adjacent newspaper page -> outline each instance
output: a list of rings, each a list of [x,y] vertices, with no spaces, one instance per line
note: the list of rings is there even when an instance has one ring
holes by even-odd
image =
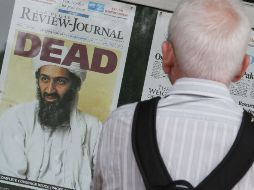
[[[162,55],[161,48],[162,42],[166,40],[167,38],[167,32],[168,28],[167,27],[172,14],[172,13],[165,12],[161,11],[158,11],[158,12],[154,33],[154,35],[151,47],[149,58],[143,89],[141,100],[152,99],[150,98],[158,96],[162,97],[166,96],[168,91],[171,86],[171,84],[168,78],[164,73],[162,69]]]
[[[169,23],[172,13],[163,12],[159,11],[157,17],[154,33],[154,37],[152,43],[149,60],[147,67],[146,75],[143,88],[142,96],[142,100],[150,99],[156,96],[164,97],[167,95],[168,91],[172,85],[171,84],[168,78],[164,73],[162,69],[162,60],[161,45],[163,41],[167,39],[167,24]],[[247,70],[241,80],[235,83],[232,83],[230,87],[230,92],[233,98],[237,104],[241,106],[246,110],[254,114],[254,31],[252,31],[251,34],[248,46],[247,53],[250,57],[250,64]]]
[[[71,59],[81,62],[83,68],[87,69],[87,76],[80,92],[79,108],[98,117],[103,121],[110,111],[116,107],[118,100],[118,96],[126,58],[135,12],[135,6],[111,1],[65,0],[16,0],[7,46],[2,73],[1,87],[2,95],[1,112],[12,105],[32,100],[35,98],[35,85],[32,58],[41,55],[43,51],[47,51],[47,42],[49,41],[57,49],[61,49],[63,46],[74,50],[78,54],[81,52],[81,59],[77,58],[79,55],[73,55]],[[14,52],[23,50],[24,54],[20,55]],[[35,45],[41,46],[35,51]],[[17,43],[24,42],[24,44],[18,45]],[[25,53],[30,51],[31,56]],[[50,54],[53,57],[57,55]],[[19,46],[24,45],[24,47]]]
[[[250,64],[247,70],[241,80],[235,83],[231,83],[233,84],[230,86],[230,91],[233,97],[237,104],[241,106],[246,110],[253,113],[254,115],[254,31],[252,31],[251,34],[248,46],[247,53],[250,57]]]
[[[37,82],[35,78],[35,60],[38,59],[58,64],[67,65],[76,64],[79,68],[87,71],[85,80],[80,89],[78,99],[78,107],[81,111],[89,114],[97,118],[103,122],[109,113],[116,108],[129,44],[136,7],[128,4],[105,0],[16,0],[13,13],[1,75],[0,88],[1,92],[0,115],[3,115],[7,109],[26,103],[33,102],[37,99]],[[0,182],[11,184],[32,189],[65,189],[65,187],[58,187],[44,181],[45,183],[36,182],[27,175],[27,180],[19,178],[21,170],[16,175],[10,176],[0,175]],[[59,85],[66,83],[66,79],[56,77],[53,81]],[[66,178],[73,178],[78,176],[61,176],[66,174],[62,171],[55,175],[61,175],[59,179]],[[83,140],[88,140],[93,134],[88,131],[84,131],[86,135]],[[34,149],[34,161],[41,158],[36,153],[40,149]],[[9,152],[12,156],[2,159],[15,159],[16,152]],[[58,159],[63,159],[65,154],[59,153],[59,158],[52,158],[53,162]],[[72,137],[75,142],[80,140],[80,136]],[[57,96],[53,95],[49,95],[48,100],[52,100]],[[25,152],[31,154],[30,147],[26,147]],[[24,161],[20,158],[17,158],[17,165]],[[85,152],[87,149],[86,145],[80,144]],[[46,82],[48,76],[43,76],[42,80]],[[50,168],[51,162],[48,162],[49,166],[45,165],[44,169],[48,167]],[[62,167],[60,161],[55,167]],[[46,176],[51,181],[50,177],[45,174],[39,174]],[[27,115],[28,121],[32,115]],[[23,147],[22,143],[27,143],[25,139],[25,142],[19,142]],[[75,147],[69,151],[76,151]],[[40,139],[34,140],[36,144]],[[79,152],[82,156],[86,153]],[[51,140],[45,140],[48,144]],[[73,153],[73,159],[77,156]],[[30,164],[30,170],[34,169]],[[88,166],[82,165],[79,167],[86,167]],[[65,143],[63,140],[58,143]],[[44,150],[45,154],[49,151]],[[48,138],[50,139],[51,133]],[[5,186],[3,188],[9,188]]]

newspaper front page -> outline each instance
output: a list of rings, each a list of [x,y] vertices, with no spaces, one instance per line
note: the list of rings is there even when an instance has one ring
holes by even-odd
[[[164,73],[162,69],[162,57],[161,46],[163,42],[167,39],[167,29],[168,31],[167,24],[169,23],[172,13],[164,12],[159,11],[157,17],[154,33],[154,35],[151,47],[150,55],[147,67],[146,75],[143,88],[142,96],[142,100],[150,99],[157,96],[163,97],[167,96],[169,90],[172,85],[167,77]],[[232,96],[236,103],[248,111],[254,113],[254,32],[252,29],[249,42],[246,54],[250,55],[250,63],[248,68],[241,80],[235,83],[232,83],[230,87],[230,92]]]
[[[64,47],[77,54],[69,57],[72,61],[80,62],[82,68],[87,69],[87,76],[80,92],[79,108],[98,117],[103,121],[111,110],[116,108],[121,81],[125,64],[135,11],[135,6],[111,1],[103,1],[57,0],[16,0],[14,11],[9,34],[3,68],[1,74],[1,83],[0,88],[2,93],[1,112],[7,108],[18,103],[33,100],[35,97],[35,92],[34,69],[32,63],[33,57],[42,55],[43,51],[47,51],[49,48],[60,49]],[[60,56],[51,52],[50,57],[55,57]],[[63,65],[64,56],[58,63]]]
[[[248,68],[241,80],[235,83],[232,83],[230,87],[230,92],[233,98],[236,102],[236,103],[242,107],[247,111],[252,112],[254,115],[254,31],[252,31],[248,45],[247,53],[250,57],[250,63]]]
[[[171,17],[172,13],[165,12],[161,11],[158,11],[158,13],[154,32],[154,36],[151,47],[149,58],[143,89],[141,100],[145,100],[150,99],[157,96],[164,97],[166,96],[171,86],[171,84],[169,80],[167,75],[164,72],[162,68],[162,55],[161,48],[162,42],[166,40],[167,38],[168,25]]]
[[[80,111],[93,116],[102,122],[112,110],[116,108],[129,44],[136,7],[132,5],[112,1],[102,0],[89,1],[87,0],[16,0],[13,12],[1,75],[0,88],[1,92],[0,111],[0,116],[13,107],[36,101],[38,94],[38,82],[35,77],[36,66],[36,60],[45,61],[60,65],[69,66],[73,64],[78,68],[75,72],[81,70],[86,70],[86,76],[78,94],[78,102],[77,106]],[[67,176],[55,177],[60,180],[55,184],[47,183],[47,180],[42,182],[30,177],[37,175],[24,171],[22,168],[11,176],[6,175],[0,172],[0,182],[12,185],[34,189],[64,189],[76,187],[78,189],[84,189],[72,184],[65,187],[61,181],[63,179],[75,178],[77,174],[73,170],[74,176]],[[26,147],[28,143],[26,138],[31,134],[26,131],[24,142],[19,142],[14,134],[1,134],[0,136],[8,135],[13,138],[23,149],[25,158],[27,153],[31,154],[31,150],[34,144],[30,147]],[[4,159],[14,160],[13,156],[19,153],[18,147],[15,147],[16,153],[11,153],[11,144],[7,145],[1,144],[0,146],[9,146],[9,155],[5,155]],[[62,159],[63,163],[58,163],[57,167],[62,168],[58,175],[66,175],[62,170],[64,163],[65,149],[56,159]],[[88,131],[84,131],[84,136],[80,141],[86,142],[92,137],[93,133]],[[53,81],[59,85],[65,84],[67,80],[57,77]],[[72,141],[78,141],[80,137],[69,137],[64,136],[63,139],[68,138],[72,138]],[[87,151],[89,145],[82,144],[82,151]],[[44,142],[49,144],[52,134],[50,134]],[[42,167],[49,167],[54,165],[53,161]],[[56,95],[49,95],[48,100],[53,100]],[[21,158],[17,158],[17,165],[23,162]],[[30,165],[28,160],[27,170],[33,170]],[[21,173],[28,173],[26,177],[20,177]],[[41,80],[45,81],[51,79],[44,76]],[[9,170],[9,168],[0,168],[0,171]],[[59,150],[53,144],[51,149]],[[44,156],[51,150],[44,150]],[[73,154],[73,159],[78,158],[78,155]],[[56,142],[65,144],[62,139]],[[41,144],[35,138],[35,143]],[[37,121],[33,120],[35,126]],[[87,123],[81,125],[89,125],[88,121]],[[79,152],[79,154],[85,154],[84,152]],[[40,157],[34,154],[35,158]],[[75,150],[70,150],[70,152],[75,152]],[[12,120],[11,116],[8,122]],[[50,158],[52,161],[56,158]],[[82,164],[81,167],[87,167]]]

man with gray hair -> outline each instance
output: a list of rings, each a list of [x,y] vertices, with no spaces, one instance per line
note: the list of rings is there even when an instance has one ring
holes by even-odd
[[[85,81],[86,71],[80,68],[79,64],[73,63],[70,65],[57,64],[42,60],[36,57],[33,60],[37,85],[37,96],[38,100],[33,102],[15,106],[9,109],[2,114],[0,120],[0,174],[31,180],[78,190],[88,190],[90,187],[98,138],[101,126],[100,121],[96,118],[85,113],[81,113],[77,108],[78,93],[84,79]]]
[[[162,43],[163,63],[162,67],[173,85],[168,96],[159,100],[156,113],[156,134],[159,151],[163,161],[173,181],[180,180],[188,181],[193,187],[183,187],[179,189],[191,189],[199,185],[223,159],[231,147],[235,139],[242,121],[243,109],[236,104],[230,95],[229,88],[230,83],[240,80],[249,64],[249,57],[245,54],[249,38],[250,27],[249,22],[243,11],[240,3],[233,0],[184,0],[177,7],[171,19],[168,32],[168,40]],[[102,189],[107,190],[117,189],[126,190],[144,190],[145,186],[133,153],[131,135],[135,107],[136,103],[123,106],[114,111],[104,124],[99,144],[93,185],[96,190]],[[251,167],[242,179],[234,186],[233,190],[249,190],[254,189],[254,167]]]

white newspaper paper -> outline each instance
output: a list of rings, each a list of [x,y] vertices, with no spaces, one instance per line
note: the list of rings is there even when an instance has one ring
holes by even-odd
[[[145,78],[143,89],[141,100],[152,99],[150,98],[158,96],[162,97],[166,96],[168,91],[171,86],[171,84],[168,78],[164,73],[162,69],[162,57],[161,48],[162,42],[166,40],[167,38],[167,32],[168,28],[167,27],[172,14],[172,13],[165,12],[159,11],[157,17],[151,49]]]
[[[231,83],[233,84],[230,86],[230,91],[233,98],[236,102],[237,104],[241,106],[246,110],[253,113],[254,115],[254,31],[252,31],[251,34],[248,46],[247,53],[250,57],[250,64],[247,70],[241,80],[235,83]]]

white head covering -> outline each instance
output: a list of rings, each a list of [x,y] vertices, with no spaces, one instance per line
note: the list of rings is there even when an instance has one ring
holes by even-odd
[[[34,60],[32,60],[35,71],[36,73],[40,67],[41,68],[42,66],[51,65],[56,66],[67,69],[68,70],[72,73],[76,75],[76,76],[80,78],[81,82],[81,83],[85,80],[86,76],[86,70],[85,70],[80,67],[80,63],[72,62],[71,65],[64,65],[60,63],[60,64],[50,62],[42,60],[41,60],[39,56],[37,56],[32,59]],[[70,50],[65,47],[62,47],[61,50],[62,50],[62,54],[61,55],[53,54],[51,56],[56,58],[60,58],[62,62],[63,60],[69,51]]]

